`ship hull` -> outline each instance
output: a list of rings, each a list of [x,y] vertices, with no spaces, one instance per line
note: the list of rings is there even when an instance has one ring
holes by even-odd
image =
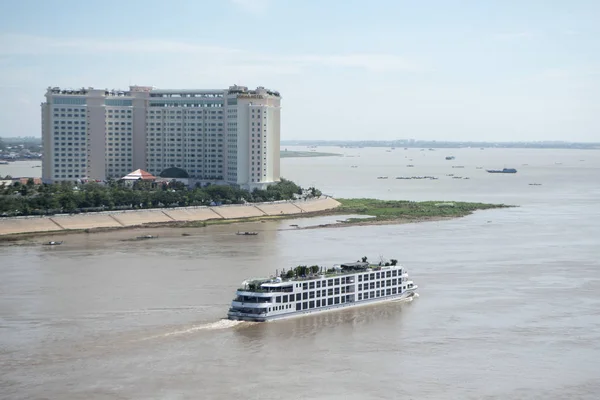
[[[417,284],[411,288],[406,290],[401,294],[388,296],[365,300],[356,301],[348,303],[333,305],[307,310],[295,311],[283,314],[269,315],[264,316],[244,314],[239,312],[228,312],[228,319],[233,320],[257,322],[267,322],[271,321],[298,317],[343,309],[351,308],[388,302],[401,301],[412,297],[416,294]]]

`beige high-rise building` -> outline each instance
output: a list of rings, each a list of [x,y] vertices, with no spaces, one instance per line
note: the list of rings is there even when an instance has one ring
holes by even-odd
[[[225,90],[161,90],[150,87],[132,86],[128,91],[102,90],[90,88],[75,90],[47,88],[46,103],[42,103],[43,181],[117,179],[138,168],[144,169],[157,176],[187,176],[191,182],[236,184],[245,189],[262,188],[280,180],[280,96],[278,92],[259,87],[255,91],[237,85]]]

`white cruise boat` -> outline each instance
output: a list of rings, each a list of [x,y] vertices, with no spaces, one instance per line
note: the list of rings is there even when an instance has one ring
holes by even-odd
[[[285,271],[270,278],[252,279],[243,282],[243,287],[237,290],[228,313],[228,319],[261,322],[327,311],[347,307],[353,307],[381,302],[402,300],[415,295],[417,286],[410,280],[404,267],[397,264],[397,260],[383,261],[377,264],[370,264],[364,256],[362,261],[337,265],[327,270],[318,266],[299,266],[289,271]]]

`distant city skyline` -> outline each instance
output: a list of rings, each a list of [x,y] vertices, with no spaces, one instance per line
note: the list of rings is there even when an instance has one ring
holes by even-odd
[[[121,2],[110,0],[99,3],[48,3],[26,0],[4,5],[0,20],[0,137],[40,136],[42,94],[48,86],[115,88],[151,84],[158,88],[216,88],[239,84],[276,88],[282,93],[285,104],[281,112],[281,140],[395,140],[403,138],[446,141],[547,141],[600,142],[600,72],[599,33],[600,3],[593,1],[551,2],[447,2],[439,0],[420,2],[374,0],[368,3],[351,0],[290,2],[270,0],[189,1],[163,2],[157,0]]]

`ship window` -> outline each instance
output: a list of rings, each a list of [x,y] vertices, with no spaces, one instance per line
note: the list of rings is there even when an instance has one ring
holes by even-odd
[[[281,296],[277,296],[276,299],[276,303],[281,303]]]
[[[307,289],[307,283],[303,283],[302,285],[302,289],[305,290]]]
[[[301,293],[297,293],[296,296],[296,301],[300,301],[301,299]]]
[[[337,278],[335,280],[335,285],[339,285],[340,284],[340,280],[341,279]]]
[[[317,281],[316,284],[316,288],[320,288],[321,286],[321,281]]]
[[[387,296],[391,295],[391,289],[386,289],[386,295],[389,295]]]
[[[315,282],[310,282],[309,285],[309,289],[314,289],[315,287]]]
[[[340,298],[339,297],[335,297],[335,304],[339,304],[340,302]]]
[[[297,303],[296,306],[296,311],[302,310],[301,309],[301,303]]]
[[[319,290],[317,291],[316,292],[316,297],[319,298],[321,294],[321,291]]]
[[[304,310],[308,308],[308,302],[303,302],[302,305],[302,309]]]
[[[322,292],[322,297],[325,297],[326,295],[326,289],[323,289]]]
[[[386,274],[386,278],[392,277],[391,276],[391,271],[387,271]]]
[[[287,303],[288,301],[288,295],[284,295],[283,298],[283,303]]]
[[[362,282],[362,275],[358,275],[358,282]]]
[[[271,310],[271,308],[268,308],[269,313]]]
[[[369,294],[370,293],[366,292],[364,294],[364,299],[368,299],[369,298]]]
[[[347,278],[343,277],[341,279],[341,284],[345,284],[346,283],[346,279]]]
[[[315,308],[315,301],[310,301],[309,304],[309,308]]]
[[[362,293],[359,293],[358,296],[358,300],[362,300]]]
[[[321,300],[316,300],[316,307],[320,307],[321,305]]]
[[[395,271],[392,271],[392,277],[396,277],[397,275],[397,270],[393,270]]]
[[[305,292],[301,295],[303,295],[302,298],[304,300],[306,300],[308,297],[308,292]]]
[[[375,291],[371,291],[370,294],[371,295],[368,297],[373,298],[375,297]]]
[[[397,279],[392,279],[392,284],[393,286],[397,285]]]
[[[331,289],[328,289],[328,296],[334,295],[333,294],[333,288],[329,288]]]
[[[340,288],[338,287],[336,287],[334,292],[336,295],[340,293]]]
[[[315,293],[316,292],[312,291],[310,292],[309,293],[309,298],[311,299],[315,298]]]
[[[344,286],[342,287],[341,288],[341,292],[342,294],[346,293],[346,287]]]
[[[333,279],[329,279],[328,282],[328,286],[332,286],[333,284]]]
[[[345,296],[342,296],[340,300],[342,302],[340,303],[345,303],[346,301],[346,300]]]
[[[376,274],[376,279],[380,279],[380,274],[378,271]]]
[[[370,280],[374,280],[375,278],[375,273],[371,273],[370,276]]]
[[[358,290],[362,290],[362,284],[358,284]]]
[[[328,298],[327,300],[327,304],[329,305],[333,305],[333,298]]]
[[[391,280],[388,279],[386,282],[386,286],[389,287],[392,285]]]
[[[394,287],[392,289],[392,294],[397,294],[397,289],[398,288]]]

